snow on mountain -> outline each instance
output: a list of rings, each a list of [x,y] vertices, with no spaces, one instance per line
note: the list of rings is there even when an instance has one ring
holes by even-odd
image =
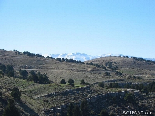
[[[54,54],[48,55],[54,58],[62,58],[73,59],[79,61],[79,60],[83,62],[89,60],[91,60],[97,58],[103,57],[114,56],[121,56],[122,57],[127,55],[119,54],[104,54],[95,56],[84,54],[86,53],[80,53],[76,52],[78,53],[70,53],[66,54],[68,53],[60,54]],[[155,61],[155,58],[145,58],[143,59]],[[128,56],[130,58],[134,56]]]
[[[118,55],[108,54],[104,54],[96,56],[88,55],[84,53],[80,53],[76,52],[78,53],[72,53],[66,54],[68,53],[60,54],[51,54],[51,57],[56,58],[62,58],[73,59],[79,61],[79,60],[83,62],[84,61],[91,60],[97,58],[111,56],[120,56],[120,54]],[[123,56],[122,54],[121,56]]]
[[[63,54],[52,54],[51,57],[56,58],[62,58],[73,59],[79,61],[80,60],[81,61],[85,61],[90,60],[95,58],[99,58],[99,56],[94,56],[88,55],[84,53],[68,53],[70,54],[65,53]]]
[[[143,59],[155,61],[155,58],[145,58]]]

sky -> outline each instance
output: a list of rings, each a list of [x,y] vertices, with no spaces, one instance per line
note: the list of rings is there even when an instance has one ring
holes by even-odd
[[[0,49],[11,50],[17,50],[21,52],[28,51],[32,53],[47,54],[73,53],[77,52],[84,53],[91,55],[112,54],[120,54],[139,57],[150,58],[155,58],[155,0],[0,0]]]

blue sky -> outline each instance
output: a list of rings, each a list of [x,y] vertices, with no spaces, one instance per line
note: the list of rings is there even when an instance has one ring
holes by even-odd
[[[121,54],[140,57],[155,58],[155,0],[0,0],[0,39],[1,49],[12,50],[16,49],[22,52],[25,51],[29,51],[33,53],[49,54],[64,53],[70,53],[79,52],[88,54],[93,55],[98,55],[110,53],[115,54]]]

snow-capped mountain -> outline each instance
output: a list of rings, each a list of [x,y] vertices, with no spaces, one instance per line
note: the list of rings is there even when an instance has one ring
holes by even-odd
[[[70,54],[65,53],[63,54],[52,54],[51,57],[56,58],[62,58],[73,59],[79,61],[79,60],[83,62],[84,61],[90,60],[93,59],[101,57],[99,56],[94,56],[88,55],[84,53],[68,53]]]
[[[84,54],[86,53],[80,53],[76,52],[78,53],[72,53],[66,54],[68,53],[60,54],[51,54],[50,56],[54,58],[62,58],[73,59],[79,61],[79,60],[83,62],[84,61],[91,60],[97,58],[111,56],[121,56],[119,55],[123,56],[120,54],[116,55],[110,54],[104,54],[95,56]]]
[[[80,53],[76,52],[78,53],[72,53],[66,54],[68,53],[60,54],[54,54],[48,55],[54,58],[62,58],[73,59],[79,61],[79,60],[83,62],[89,60],[91,60],[97,58],[103,57],[114,56],[121,56],[122,57],[127,55],[119,54],[105,54],[93,56],[92,55],[88,55],[84,53]],[[143,59],[155,61],[155,58],[145,58]],[[130,58],[134,56],[128,56]]]

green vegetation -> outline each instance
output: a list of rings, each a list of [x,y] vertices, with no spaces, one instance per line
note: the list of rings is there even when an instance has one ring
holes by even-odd
[[[3,116],[20,116],[20,114],[17,108],[15,107],[14,100],[9,99],[9,101],[7,102],[9,102],[5,109],[4,108]]]
[[[82,116],[89,116],[89,111],[88,104],[86,100],[82,101],[82,102],[80,107]]]
[[[34,81],[35,83],[44,84],[49,84],[50,82],[46,74],[42,74],[39,72],[36,74],[33,70],[32,72],[31,70],[30,75],[27,79],[29,81]]]
[[[102,109],[99,115],[100,116],[109,116],[108,112],[104,109]]]
[[[110,83],[109,86],[109,88],[120,88],[119,84],[117,83]]]
[[[60,82],[60,84],[66,84],[65,78],[64,80],[63,78]]]
[[[126,93],[124,99],[126,102],[131,103],[135,103],[136,102],[135,97],[132,93]]]
[[[29,51],[24,51],[23,54],[28,56],[35,57],[33,56],[40,57],[45,57],[39,54],[36,54],[28,52]]]
[[[27,79],[28,73],[26,70],[21,70],[20,68],[19,72],[23,79]]]
[[[0,63],[0,73],[4,78],[4,74],[5,75],[9,77],[14,77],[14,69],[12,65],[9,65],[5,66],[5,65]]]
[[[74,86],[74,80],[73,79],[69,79],[68,81],[69,85]]]
[[[86,84],[84,80],[85,79],[82,79],[80,84]]]
[[[5,53],[0,51],[0,57],[1,61],[0,66],[0,106],[2,110],[0,110],[0,116],[4,110],[4,115],[16,108],[11,107],[4,103],[8,99],[14,99],[15,105],[19,110],[22,115],[38,114],[39,115],[58,115],[79,116],[108,115],[112,116],[112,111],[117,115],[121,115],[122,110],[154,110],[154,104],[155,86],[155,82],[153,82],[155,73],[154,72],[155,66],[153,62],[149,63],[140,59],[136,60],[131,58],[124,57],[108,57],[90,61],[90,63],[85,63],[89,65],[86,65],[82,63],[76,64],[79,62],[72,59],[63,59],[65,58],[57,59],[53,59],[49,57],[45,58],[38,54],[34,54],[27,52],[21,53],[16,51],[14,52],[10,52]],[[5,56],[9,54],[11,56]],[[131,88],[128,91],[127,88]],[[6,107],[6,110],[2,109]],[[12,65],[7,65],[10,63]],[[73,103],[72,105],[69,103]]]
[[[103,82],[99,82],[98,85],[100,87],[104,88],[104,83]]]
[[[83,100],[80,107],[76,105],[73,105],[73,103],[69,103],[71,104],[68,106],[67,112],[67,116],[89,116],[89,112],[88,105],[87,101],[84,100],[84,102]]]
[[[14,87],[11,93],[11,96],[16,100],[20,100],[21,94],[18,88]]]
[[[155,65],[155,61],[148,60],[141,58],[135,57],[131,57],[135,60],[140,61],[144,61],[148,63],[154,63]]]

